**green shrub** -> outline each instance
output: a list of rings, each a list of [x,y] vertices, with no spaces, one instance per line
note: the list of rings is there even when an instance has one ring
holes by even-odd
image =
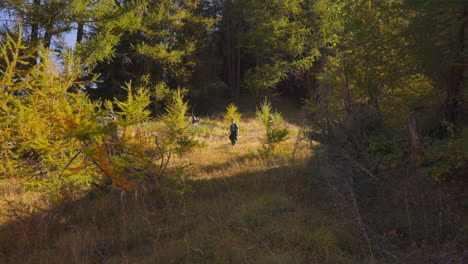
[[[453,137],[436,140],[429,145],[425,154],[427,166],[431,173],[434,180],[439,181],[444,181],[458,177],[461,179],[466,175],[468,160],[468,128],[465,128],[459,137]]]

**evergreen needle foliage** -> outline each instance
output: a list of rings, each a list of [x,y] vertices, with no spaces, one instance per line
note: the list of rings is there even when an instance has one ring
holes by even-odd
[[[273,112],[271,104],[266,97],[265,100],[261,103],[260,107],[256,112],[257,119],[262,123],[265,128],[265,135],[263,140],[262,153],[267,155],[274,152],[275,148],[278,144],[287,140],[290,132],[285,126],[286,125],[280,113],[276,112],[277,111]]]
[[[169,104],[166,108],[166,114],[162,117],[162,121],[165,125],[165,131],[166,139],[165,144],[169,146],[174,149],[177,154],[182,155],[185,153],[190,152],[193,148],[197,146],[197,141],[194,140],[189,128],[191,124],[189,119],[187,117],[188,103],[183,100],[183,96],[181,91],[177,90],[173,95],[172,99]]]
[[[167,127],[160,135],[141,127],[143,123],[149,120],[150,112],[147,108],[151,102],[149,89],[145,87],[133,88],[130,82],[124,88],[128,96],[123,100],[116,99],[106,101],[104,109],[99,101],[91,101],[83,90],[84,83],[78,80],[89,73],[78,57],[70,53],[64,53],[60,58],[64,63],[59,67],[49,55],[49,50],[40,49],[41,59],[37,65],[29,65],[30,56],[22,42],[22,34],[20,30],[16,39],[8,35],[6,42],[0,45],[0,56],[2,60],[0,76],[0,161],[0,178],[23,179],[27,186],[41,193],[49,200],[59,201],[66,197],[72,198],[83,194],[88,191],[92,184],[99,184],[103,182],[114,188],[125,190],[135,189],[138,181],[146,181],[154,183],[153,187],[162,189],[161,178],[166,176],[166,169],[172,153],[182,154],[192,148],[195,144],[187,133],[189,122],[184,118],[189,105],[182,100],[181,92],[175,93],[172,103],[167,108],[167,114],[163,119]],[[30,67],[27,71],[23,67]]]
[[[220,122],[201,122],[190,128],[188,99],[193,104],[192,115],[224,113],[224,120],[241,120],[237,106],[247,109],[272,94],[290,102],[304,102],[306,107],[293,151],[300,152],[302,138],[313,148],[312,181],[329,186],[337,205],[345,206],[355,219],[339,221],[357,222],[370,260],[359,259],[354,263],[378,263],[377,258],[389,258],[383,262],[432,263],[455,263],[464,261],[462,241],[467,241],[463,223],[466,201],[463,188],[468,174],[468,135],[467,42],[468,6],[466,0],[101,0],[2,0],[0,4],[1,27],[0,32],[0,181],[36,192],[24,194],[56,202],[76,201],[96,189],[120,189],[122,212],[125,206],[124,192],[134,191],[136,204],[140,193],[157,194],[156,202],[164,199],[170,205],[170,194],[183,195],[189,189],[183,179],[190,171],[187,162],[204,159],[194,171],[210,178],[219,177],[225,168],[233,168],[223,176],[242,176],[242,164],[249,177],[231,177],[242,186],[261,170],[273,175],[277,169],[289,174],[294,164],[278,165],[276,161],[286,161],[289,153],[278,151],[279,145],[287,140],[294,125],[287,124],[266,98],[256,110],[257,120],[244,119],[246,131],[236,147],[229,146]],[[330,232],[327,225],[319,225],[305,232],[293,230],[287,235],[260,229],[266,212],[274,223],[291,201],[276,196],[266,201],[258,216],[247,213],[239,232],[249,236],[259,231],[247,245],[262,243],[263,249],[270,251],[263,261],[248,257],[254,251],[234,252],[217,259],[215,255],[224,250],[213,246],[213,254],[197,241],[190,245],[187,233],[173,238],[182,246],[173,252],[181,257],[166,262],[206,262],[207,255],[215,263],[240,263],[248,260],[254,263],[348,263],[347,258],[361,251],[343,244],[341,235]],[[120,256],[139,256],[148,249],[133,251],[135,242],[126,232],[124,241],[106,246],[95,240],[84,246],[94,257],[79,259],[83,248],[69,250],[76,263],[122,262],[111,252],[123,252]],[[10,263],[53,261],[44,256],[57,249],[69,237],[43,247],[41,242],[48,242],[54,226],[75,225],[54,211],[43,214],[53,223],[38,231],[40,244],[34,257]],[[145,205],[144,220],[154,233],[154,245],[169,241],[166,231],[158,226],[170,218],[151,223],[152,209]],[[240,226],[224,222],[224,212],[217,210],[207,222],[222,229]],[[200,143],[217,145],[197,157],[191,154]],[[185,228],[171,227],[181,231],[193,226],[183,198]],[[298,252],[297,245],[312,253],[305,258],[287,258]],[[138,229],[139,223],[128,224],[123,214],[121,230]],[[29,245],[29,228],[25,225],[19,240]],[[286,241],[293,247],[278,251],[274,246],[279,241]],[[257,134],[259,122],[264,129],[261,141],[250,140]],[[0,255],[21,256],[23,252],[7,252],[1,244]],[[237,194],[226,184],[232,203],[238,203]],[[262,192],[262,182],[255,180],[254,190]],[[24,208],[17,217],[30,212],[28,203]],[[260,148],[261,160],[251,149]],[[296,193],[300,184],[293,178],[296,186],[290,190]],[[236,101],[225,109],[219,107],[230,101]],[[223,161],[216,160],[216,152],[222,153]],[[216,187],[208,190],[217,199]],[[346,258],[328,257],[336,253]],[[139,241],[147,243],[147,234]]]
[[[238,123],[240,123],[241,122],[242,114],[238,112],[238,109],[236,105],[231,103],[227,106],[226,111],[224,114],[224,120],[227,122],[231,122],[231,119],[233,119]]]

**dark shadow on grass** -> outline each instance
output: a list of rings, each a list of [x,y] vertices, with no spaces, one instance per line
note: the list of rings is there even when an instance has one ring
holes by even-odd
[[[221,163],[217,163],[210,165],[205,166],[200,170],[206,173],[210,173],[214,171],[217,171],[229,168],[230,167],[235,163],[241,163],[241,164],[247,161],[248,161],[260,158],[259,157],[256,153],[251,153],[253,154],[246,154],[238,157],[232,158],[229,160],[225,162]]]
[[[421,167],[410,161],[399,161],[398,166],[388,164],[379,166],[378,170],[372,173],[356,161],[352,156],[345,154],[349,150],[339,147],[324,144],[313,150],[315,154],[310,161],[310,169],[316,173],[313,181],[325,187],[333,203],[345,211],[354,212],[348,220],[359,223],[361,230],[361,237],[364,231],[370,240],[374,255],[386,258],[394,263],[466,263],[466,250],[462,245],[467,239],[467,235],[463,233],[463,219],[467,219],[466,205],[454,198],[458,194],[462,194],[466,185],[456,181],[448,182],[437,182]],[[444,244],[445,250],[439,247]],[[461,195],[457,197],[467,197]]]
[[[294,194],[300,192],[305,186],[301,176],[308,172],[303,168],[287,166],[267,169],[260,172],[244,173],[221,179],[199,180],[192,180],[188,182],[192,190],[180,195],[175,192],[171,194],[172,209],[164,208],[164,203],[160,192],[143,191],[149,187],[144,185],[137,191],[125,193],[117,192],[91,194],[74,201],[64,201],[49,210],[37,212],[19,219],[14,219],[0,226],[0,264],[16,263],[62,263],[66,260],[75,263],[103,263],[110,259],[124,260],[129,253],[139,256],[153,255],[152,246],[184,237],[179,224],[183,207],[182,196],[187,201],[200,201],[212,202],[213,197],[217,200],[227,199],[231,200],[240,197],[249,197],[253,199],[265,193],[287,193]],[[207,171],[222,169],[228,164],[221,164],[217,166],[204,168]],[[247,155],[239,158],[243,161],[253,158]]]

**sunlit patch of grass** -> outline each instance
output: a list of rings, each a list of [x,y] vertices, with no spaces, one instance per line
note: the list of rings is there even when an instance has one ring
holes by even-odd
[[[22,184],[20,180],[14,179],[10,179],[8,180],[0,181],[0,225],[6,222],[12,218],[26,218],[30,215],[38,211],[47,208],[48,204],[44,201],[39,199],[40,195],[38,193],[27,191],[26,187]]]
[[[299,160],[303,161],[310,156],[310,149],[302,144],[296,149],[296,141],[298,128],[292,125],[288,125],[293,133],[287,141],[279,145],[275,153],[266,158],[261,156],[259,152],[261,148],[262,142],[261,141],[265,133],[262,125],[254,118],[246,118],[239,124],[240,128],[240,132],[238,141],[236,145],[232,146],[228,138],[229,130],[229,123],[218,119],[202,119],[200,126],[194,129],[203,131],[203,138],[197,137],[197,140],[210,143],[206,147],[197,149],[185,158],[188,163],[192,164],[195,169],[196,175],[201,178],[210,178],[227,177],[245,172],[250,172],[261,171],[273,167],[286,165]],[[206,126],[207,126],[213,128],[208,133]],[[294,155],[295,160],[291,159]]]
[[[191,133],[195,136],[204,138],[206,137],[214,134],[219,130],[218,123],[210,120],[202,120],[199,124],[195,125],[192,125],[190,128]]]

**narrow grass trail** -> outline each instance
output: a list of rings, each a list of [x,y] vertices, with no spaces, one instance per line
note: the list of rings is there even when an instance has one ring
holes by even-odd
[[[139,192],[124,194],[111,193],[92,200],[85,199],[65,208],[52,209],[46,213],[41,213],[24,221],[19,221],[4,225],[0,231],[4,252],[0,256],[0,263],[65,263],[124,263],[211,263],[215,264],[232,263],[282,263],[369,263],[362,256],[366,255],[356,224],[333,204],[320,185],[313,181],[314,173],[307,165],[313,152],[307,141],[296,144],[299,127],[288,123],[291,134],[289,139],[278,147],[275,154],[267,157],[258,155],[264,130],[254,118],[240,122],[240,137],[237,145],[232,146],[228,139],[228,124],[216,119],[202,119],[201,124],[192,128],[202,146],[189,155],[174,161],[183,164],[189,164],[185,191],[173,195],[171,208],[162,207],[160,194]]]

